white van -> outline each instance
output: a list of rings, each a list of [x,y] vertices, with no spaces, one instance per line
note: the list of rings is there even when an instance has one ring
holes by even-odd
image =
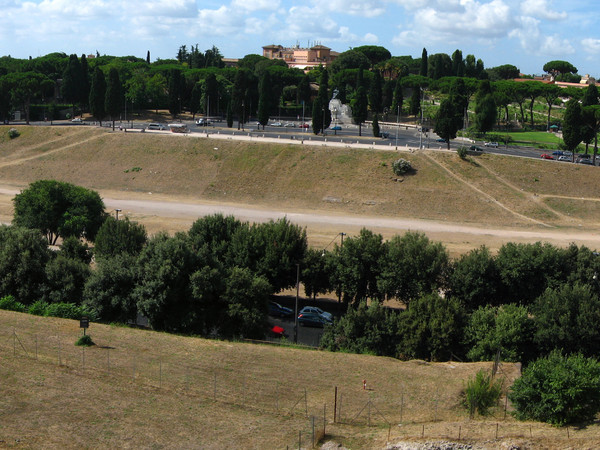
[[[148,130],[166,130],[166,126],[162,124],[158,123],[149,123],[147,127]]]

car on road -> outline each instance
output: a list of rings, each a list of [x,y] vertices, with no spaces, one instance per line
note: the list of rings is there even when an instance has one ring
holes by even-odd
[[[571,161],[571,157],[565,155],[561,155],[558,157],[558,161],[565,161],[569,162]]]
[[[384,139],[386,139],[390,137],[390,134],[387,132],[380,132],[380,137]]]
[[[164,124],[158,123],[149,123],[147,127],[148,130],[166,130],[167,128]]]
[[[292,122],[287,122],[282,126],[287,127],[295,127],[295,124]]]
[[[543,153],[545,154],[541,154],[540,157],[541,159],[554,160],[554,158],[551,154]]]
[[[485,147],[489,147],[498,148],[499,145],[498,142],[485,142],[484,145]]]
[[[73,123],[81,123],[84,121],[81,118],[77,117],[78,118],[74,118],[70,121]]]
[[[284,125],[280,122],[275,122],[270,125],[272,126],[277,127],[281,127]]]
[[[322,310],[321,308],[313,306],[305,306],[300,310],[299,314],[317,314],[321,316],[330,321],[332,321],[334,316],[330,313]]]
[[[473,145],[469,147],[469,150],[472,151],[478,152],[482,152],[484,151],[481,147],[474,145]]]
[[[332,320],[329,320],[316,313],[301,313],[298,317],[298,322],[300,326],[304,326],[319,327],[321,328],[327,325],[332,323]]]
[[[572,157],[573,155],[574,154],[570,151],[563,151],[563,156],[565,156]]]
[[[593,161],[592,160],[588,158],[584,158],[579,161],[579,164],[590,165],[594,166],[595,165]]]
[[[563,151],[559,150],[557,150],[551,153],[553,154],[551,155],[556,156],[562,156],[564,154]]]
[[[309,128],[309,124],[307,123],[303,123],[298,126],[301,128]]]
[[[196,125],[199,126],[207,126],[212,124],[211,120],[207,118],[201,118],[196,121]]]
[[[338,125],[331,127],[330,129],[334,131],[338,131],[342,130],[342,127]]]
[[[436,142],[441,142],[445,143],[446,141],[446,140],[442,138],[438,138],[437,140],[436,138]]]
[[[271,316],[285,318],[292,318],[294,314],[292,308],[285,307],[274,301],[270,301],[268,304],[268,314]]]

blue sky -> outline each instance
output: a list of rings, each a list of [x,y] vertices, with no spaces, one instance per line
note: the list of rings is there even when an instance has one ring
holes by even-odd
[[[144,58],[149,50],[152,58],[174,58],[180,45],[198,45],[201,51],[216,45],[226,57],[241,57],[250,53],[262,54],[262,45],[306,46],[319,43],[340,52],[363,44],[385,46],[394,56],[409,55],[419,58],[424,46],[430,55],[441,52],[450,54],[457,49],[482,59],[487,68],[508,63],[516,65],[523,73],[540,74],[545,62],[557,59],[569,61],[578,68],[579,73],[600,77],[600,2],[591,0],[306,0],[131,0],[0,0],[0,56],[10,55],[18,58],[37,57],[56,51],[79,54],[135,55]]]

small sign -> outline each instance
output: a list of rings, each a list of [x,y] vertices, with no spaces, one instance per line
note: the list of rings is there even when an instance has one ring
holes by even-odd
[[[80,320],[80,328],[85,328],[83,329],[89,328],[89,318],[87,317],[82,317]]]

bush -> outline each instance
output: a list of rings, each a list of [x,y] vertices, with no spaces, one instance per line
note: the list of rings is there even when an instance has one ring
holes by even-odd
[[[18,130],[14,128],[12,128],[8,131],[8,135],[10,139],[14,139],[20,136],[20,134]]]
[[[460,158],[464,160],[466,159],[468,152],[467,148],[463,146],[462,146],[457,149],[457,153]]]
[[[83,335],[76,341],[75,345],[78,346],[91,346],[95,345],[90,335]]]
[[[464,394],[463,404],[468,410],[471,418],[477,413],[483,416],[488,415],[489,409],[497,404],[501,394],[502,384],[502,380],[494,380],[491,373],[486,373],[485,369],[481,369],[474,378],[468,381]]]
[[[23,304],[15,300],[15,299],[12,295],[8,295],[0,299],[0,309],[19,312],[27,312],[27,307]]]
[[[42,300],[39,300],[34,303],[30,305],[28,309],[28,313],[33,315],[44,316],[47,308],[49,305],[48,303]]]
[[[569,356],[563,356],[561,351],[554,351],[548,356],[532,362],[524,371],[521,377],[515,381],[509,394],[509,398],[515,408],[514,416],[520,420],[536,420],[560,426],[572,423],[591,422],[600,410],[600,362],[591,358],[586,358],[580,354]]]
[[[402,175],[407,173],[413,170],[410,161],[400,158],[392,163],[392,168],[395,174],[398,175]]]
[[[44,313],[44,316],[55,317],[70,319],[79,319],[83,316],[94,317],[93,313],[87,311],[83,308],[73,303],[53,303],[49,304]]]

